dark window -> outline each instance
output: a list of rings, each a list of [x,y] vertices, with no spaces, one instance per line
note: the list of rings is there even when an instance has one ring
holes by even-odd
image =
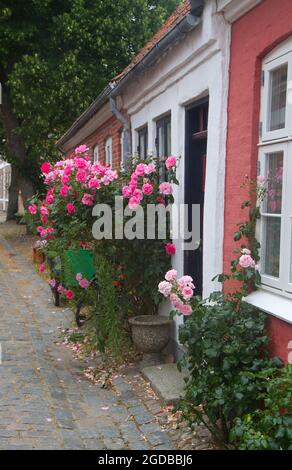
[[[146,159],[148,155],[148,127],[146,126],[144,127],[138,131],[138,154],[141,159]]]
[[[157,121],[156,128],[156,149],[157,157],[161,160],[165,160],[171,153],[171,115],[169,115]],[[163,166],[160,173],[160,180],[165,180],[165,169]]]

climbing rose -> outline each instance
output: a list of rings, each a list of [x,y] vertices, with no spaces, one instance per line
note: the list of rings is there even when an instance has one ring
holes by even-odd
[[[139,164],[138,164],[135,170],[135,175],[140,176],[144,176],[145,172],[146,165],[142,163],[141,163]]]
[[[173,269],[169,271],[165,274],[165,279],[170,282],[174,281],[176,279],[177,275],[177,271]]]
[[[251,256],[249,255],[242,255],[239,259],[239,265],[243,268],[247,269],[248,268],[254,268],[255,266],[255,262]]]
[[[171,293],[172,287],[171,283],[170,283],[166,281],[163,281],[159,283],[158,288],[159,292],[162,294],[167,298]]]
[[[153,163],[149,163],[151,164],[145,165],[145,174],[147,175],[152,174],[155,170],[155,165]]]
[[[60,195],[63,197],[67,197],[70,187],[66,185],[65,185],[61,187],[60,190]]]
[[[139,197],[135,196],[134,196],[130,198],[129,201],[128,207],[132,210],[134,210],[139,206],[140,202],[141,199]]]
[[[37,206],[35,204],[31,204],[33,205],[28,206],[28,211],[31,213],[29,214],[35,215],[37,211]]]
[[[168,157],[165,163],[167,169],[169,169],[176,166],[176,158],[175,156],[172,156]]]
[[[50,287],[53,289],[56,287],[56,280],[55,279],[51,279],[49,282]]]
[[[124,198],[130,198],[132,194],[132,189],[128,186],[124,186],[122,189],[122,194]]]
[[[169,243],[165,245],[165,250],[168,255],[174,255],[176,252],[176,248],[174,244],[170,243]]]
[[[50,172],[51,168],[51,166],[49,162],[44,162],[41,166],[41,170],[43,174],[48,174]]]
[[[40,214],[47,217],[49,214],[49,213],[46,207],[42,205],[40,209]]]
[[[182,315],[186,316],[190,316],[192,313],[192,309],[190,305],[181,303],[179,304],[177,309]]]
[[[46,196],[46,202],[49,206],[50,205],[54,203],[54,199],[53,195],[48,193]]]
[[[153,191],[153,187],[151,183],[149,182],[144,184],[143,184],[142,188],[142,192],[146,195],[151,195]]]
[[[72,215],[73,214],[76,212],[76,209],[73,203],[68,203],[66,206],[66,207],[68,214]]]
[[[74,294],[71,290],[67,290],[66,293],[66,298],[68,299],[72,299],[74,298]]]
[[[82,273],[77,273],[76,278],[76,279],[78,282],[81,281],[82,277],[83,279]]]
[[[190,287],[187,286],[182,289],[182,294],[185,300],[188,301],[193,297],[193,289]]]
[[[164,182],[160,184],[159,189],[160,193],[164,195],[171,195],[173,193],[173,189],[171,184],[167,182]]]

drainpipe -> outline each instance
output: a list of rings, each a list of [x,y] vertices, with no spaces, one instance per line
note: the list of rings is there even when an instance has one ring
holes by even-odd
[[[123,125],[123,154],[122,159],[125,164],[127,160],[128,159],[132,152],[131,143],[131,126],[130,119],[120,111],[118,109],[116,100],[117,98],[110,95],[109,99],[110,103],[110,110]]]

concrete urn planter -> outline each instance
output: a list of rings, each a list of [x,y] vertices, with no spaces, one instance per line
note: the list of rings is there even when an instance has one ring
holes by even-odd
[[[132,331],[132,338],[135,345],[139,351],[145,354],[158,354],[166,347],[170,339],[172,321],[166,317],[153,315],[141,315],[129,319]]]

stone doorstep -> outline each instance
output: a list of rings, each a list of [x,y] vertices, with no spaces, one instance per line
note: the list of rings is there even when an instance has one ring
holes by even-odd
[[[180,399],[182,395],[185,384],[184,378],[188,376],[186,372],[179,372],[176,364],[160,364],[158,365],[144,367],[141,371],[144,378],[148,382],[150,382],[150,384],[153,389],[157,394],[165,405],[176,404]]]

